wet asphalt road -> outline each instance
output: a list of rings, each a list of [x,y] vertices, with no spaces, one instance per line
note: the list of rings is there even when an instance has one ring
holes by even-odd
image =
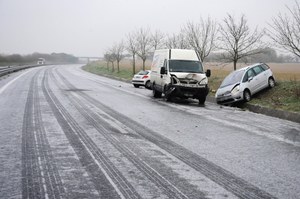
[[[136,89],[130,84],[90,74],[81,70],[79,65],[69,65],[67,66],[47,66],[25,70],[0,78],[0,198],[300,198],[300,124],[228,107],[223,107],[207,102],[204,107],[200,107],[192,100],[173,103],[167,102],[162,99],[154,99],[150,90],[142,88]]]

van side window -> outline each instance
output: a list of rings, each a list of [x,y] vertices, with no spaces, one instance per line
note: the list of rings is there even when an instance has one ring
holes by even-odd
[[[253,69],[257,75],[261,73],[262,71],[263,73],[263,69],[259,66],[255,66]]]

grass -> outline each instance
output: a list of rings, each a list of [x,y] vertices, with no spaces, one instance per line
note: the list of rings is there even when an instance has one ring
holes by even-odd
[[[267,89],[253,96],[252,100],[249,103],[279,110],[283,110],[295,112],[300,112],[300,77],[299,73],[291,72],[273,71],[276,79],[276,86],[272,89]],[[108,70],[105,62],[92,62],[84,67],[84,70],[88,71],[95,74],[108,75],[117,77],[128,80],[131,80],[133,76],[131,66],[129,62],[125,63],[120,66],[120,70],[118,73],[115,66],[115,72],[111,72],[111,64]],[[211,90],[210,95],[213,96],[215,92],[219,87],[224,78],[231,72],[221,68],[212,68],[212,75],[209,79],[209,85]],[[137,72],[141,69],[137,66]]]
[[[116,77],[123,78],[121,79],[131,80],[133,76],[132,74],[132,70],[131,70],[128,68],[124,68],[122,67],[118,73],[117,68],[115,65],[115,70],[113,73],[110,65],[109,69],[107,68],[106,63],[100,62],[92,62],[83,67],[83,69],[89,72],[100,75],[108,75]]]
[[[210,95],[214,95],[214,94],[221,84],[224,79],[230,72],[228,71],[221,70],[211,69],[211,77],[209,77],[209,84],[210,90],[213,92],[210,92]]]
[[[295,81],[292,80],[288,81],[278,81],[273,89],[268,89],[264,91],[257,94],[250,102],[252,104],[256,104],[267,107],[275,109],[284,110],[295,112],[300,112],[300,81]]]

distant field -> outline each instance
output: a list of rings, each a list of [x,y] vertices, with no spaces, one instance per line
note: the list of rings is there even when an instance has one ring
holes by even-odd
[[[300,81],[300,63],[266,63],[269,65],[275,76],[276,80],[280,80],[284,81],[291,80],[295,80]],[[206,69],[210,69],[218,75],[221,73],[227,74],[233,70],[233,64],[212,63],[206,63],[204,65]],[[240,68],[246,66],[245,64],[238,64],[237,68]],[[212,73],[213,77],[214,73]]]
[[[300,63],[267,63],[272,69],[278,72],[292,72],[296,71],[299,75],[300,73]],[[221,68],[225,70],[232,70],[233,68],[233,64],[231,63],[227,64],[221,63],[205,63],[206,68],[209,67],[217,68]],[[250,64],[244,64],[238,63],[237,66],[237,68],[241,68],[248,65],[252,65]]]

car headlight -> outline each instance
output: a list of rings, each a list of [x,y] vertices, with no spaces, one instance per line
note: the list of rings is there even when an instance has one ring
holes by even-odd
[[[240,85],[238,85],[234,87],[231,91],[232,95],[233,95],[237,94],[240,90]]]

